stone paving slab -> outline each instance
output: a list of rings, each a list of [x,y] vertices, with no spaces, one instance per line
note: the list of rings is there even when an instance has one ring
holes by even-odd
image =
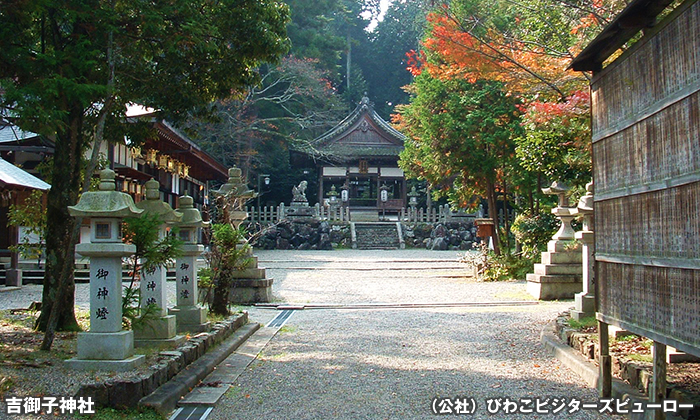
[[[275,328],[263,327],[257,331],[241,346],[217,366],[215,370],[202,380],[202,386],[197,386],[182,399],[178,402],[178,406],[197,405],[213,406],[227,392],[229,388],[258,355],[280,329],[279,327]]]

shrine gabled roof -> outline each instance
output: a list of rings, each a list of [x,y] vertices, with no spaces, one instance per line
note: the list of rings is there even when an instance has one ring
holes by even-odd
[[[354,111],[333,128],[313,141],[314,148],[319,151],[336,155],[353,156],[363,155],[368,156],[374,156],[397,155],[401,151],[406,137],[381,118],[374,110],[368,98],[364,97]]]

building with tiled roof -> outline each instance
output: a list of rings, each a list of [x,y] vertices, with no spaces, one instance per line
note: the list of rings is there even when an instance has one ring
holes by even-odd
[[[377,114],[368,98],[364,97],[355,109],[344,119],[333,128],[313,141],[305,154],[314,161],[318,171],[318,187],[319,199],[326,198],[333,187],[339,192],[344,189],[348,192],[343,194],[346,199],[343,204],[357,210],[399,210],[406,205],[406,180],[403,172],[398,166],[399,153],[404,149],[405,136],[394,128]],[[387,191],[387,200],[383,201],[381,195],[381,188]]]

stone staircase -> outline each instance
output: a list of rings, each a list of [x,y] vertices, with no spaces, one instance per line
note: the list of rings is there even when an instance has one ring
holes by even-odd
[[[387,223],[373,222],[375,223],[366,222],[362,223],[358,222],[351,223],[353,242],[353,248],[362,249],[396,249],[404,247],[400,225],[399,223]]]

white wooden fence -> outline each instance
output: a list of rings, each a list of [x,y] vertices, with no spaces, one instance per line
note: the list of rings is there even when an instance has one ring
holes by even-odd
[[[403,208],[398,213],[398,220],[408,223],[433,223],[457,221],[465,221],[469,218],[480,217],[479,213],[467,213],[463,211],[452,211],[448,204],[442,206],[427,208]],[[272,224],[277,223],[285,218],[285,205],[281,204],[278,206],[266,206],[259,208],[252,206],[247,209],[249,222],[253,223]],[[320,220],[324,220],[338,222],[347,222],[351,220],[351,213],[349,207],[335,207],[323,206],[315,204],[316,212],[319,216]],[[499,214],[499,219],[503,218],[502,210]]]

